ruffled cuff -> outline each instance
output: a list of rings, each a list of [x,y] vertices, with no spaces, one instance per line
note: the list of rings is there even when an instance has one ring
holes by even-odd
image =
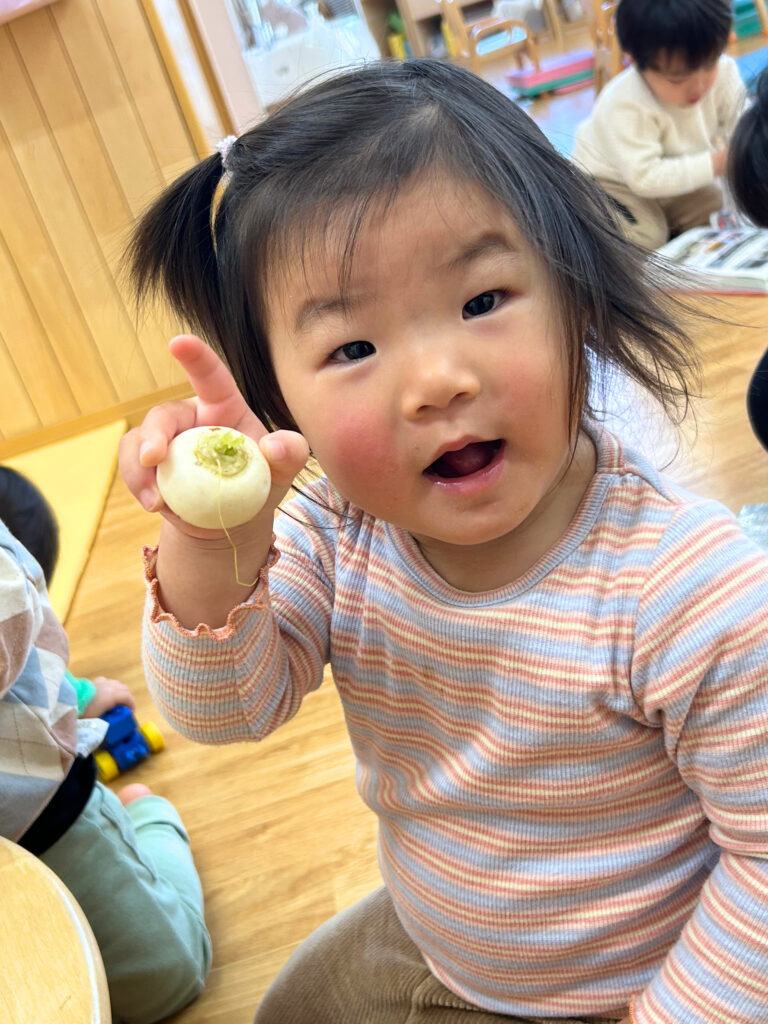
[[[232,639],[244,620],[255,611],[261,612],[269,606],[268,581],[268,573],[279,557],[279,551],[274,547],[274,535],[265,565],[260,570],[255,585],[248,597],[229,611],[225,625],[213,628],[204,623],[200,623],[192,630],[181,625],[173,613],[164,610],[159,599],[159,581],[156,575],[158,545],[143,547],[144,577],[148,593],[148,619],[151,624],[167,622],[176,633],[188,638],[207,636],[218,643]]]

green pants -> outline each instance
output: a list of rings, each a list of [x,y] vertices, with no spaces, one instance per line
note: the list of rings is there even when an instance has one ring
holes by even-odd
[[[190,850],[187,835],[176,809],[163,798],[153,795],[139,798],[124,807],[111,791],[98,782],[82,814],[60,839],[40,857],[74,895],[91,925],[104,962],[114,1019],[129,1024],[151,1024],[184,1007],[202,991],[211,958],[210,940],[204,923],[202,891]]]

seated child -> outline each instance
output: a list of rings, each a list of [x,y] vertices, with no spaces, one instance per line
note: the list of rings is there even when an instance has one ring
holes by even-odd
[[[35,485],[25,476],[9,466],[0,466],[0,517],[13,535],[37,561],[43,571],[46,587],[50,587],[59,552],[59,525],[50,505]],[[78,717],[97,717],[120,703],[135,710],[135,701],[128,687],[119,681],[98,675],[92,679],[75,677],[67,668],[65,676],[74,689],[77,700]]]
[[[45,589],[58,555],[58,525],[45,499],[29,480],[9,467],[0,467],[0,648],[3,652],[0,666],[0,834],[31,851],[52,869],[75,896],[92,928],[104,962],[114,1018],[137,1024],[151,1024],[182,1008],[201,992],[210,962],[210,941],[204,924],[202,893],[183,825],[172,804],[137,783],[123,788],[117,796],[95,779],[95,766],[89,742],[78,736],[78,704],[93,717],[117,703],[134,704],[127,686],[110,679],[76,680],[67,672],[68,640],[52,609]],[[16,536],[17,530],[44,565],[46,572]]]
[[[144,646],[147,682],[164,714],[200,743],[259,741],[290,720],[331,668],[355,755],[359,794],[378,819],[382,887],[319,927],[291,956],[260,1002],[257,1024],[533,1024],[597,1024],[755,1024],[768,1022],[768,616],[768,558],[743,535],[729,512],[678,487],[598,422],[617,371],[682,418],[694,389],[696,345],[664,274],[646,274],[647,254],[621,237],[598,187],[556,153],[529,117],[492,85],[447,61],[370,62],[314,85],[169,185],[139,222],[129,256],[139,295],[148,300],[160,287],[178,317],[206,335],[176,337],[170,346],[198,397],[156,408],[121,441],[120,466],[131,494],[162,517],[158,547],[147,554]],[[238,566],[221,530],[203,531],[175,517],[157,492],[156,468],[179,431],[211,423],[249,433],[270,463],[273,485],[263,511],[237,529]],[[274,514],[311,450],[324,474]]]
[[[745,91],[735,62],[723,53],[731,30],[732,13],[728,0],[621,0],[616,11],[616,30],[620,46],[630,59],[632,65],[612,80],[597,97],[592,113],[577,129],[573,160],[598,181],[616,205],[620,227],[632,241],[648,249],[656,249],[678,233],[709,222],[710,215],[723,207],[723,192],[715,180],[725,173],[728,139],[744,104]]]

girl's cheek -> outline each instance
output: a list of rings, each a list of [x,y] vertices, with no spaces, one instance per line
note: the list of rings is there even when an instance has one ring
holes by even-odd
[[[315,454],[324,470],[340,489],[347,490],[346,483],[376,478],[391,469],[397,461],[392,442],[392,432],[378,421],[373,410],[360,409],[339,414],[326,422],[319,431],[315,425],[312,447]]]

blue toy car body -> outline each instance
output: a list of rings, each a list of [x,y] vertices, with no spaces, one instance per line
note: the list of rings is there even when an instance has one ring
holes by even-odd
[[[151,753],[162,749],[164,745],[162,735],[152,723],[146,723],[140,728],[131,710],[127,705],[117,705],[99,717],[108,723],[108,729],[100,748],[94,756],[101,781],[110,781],[142,761]]]

